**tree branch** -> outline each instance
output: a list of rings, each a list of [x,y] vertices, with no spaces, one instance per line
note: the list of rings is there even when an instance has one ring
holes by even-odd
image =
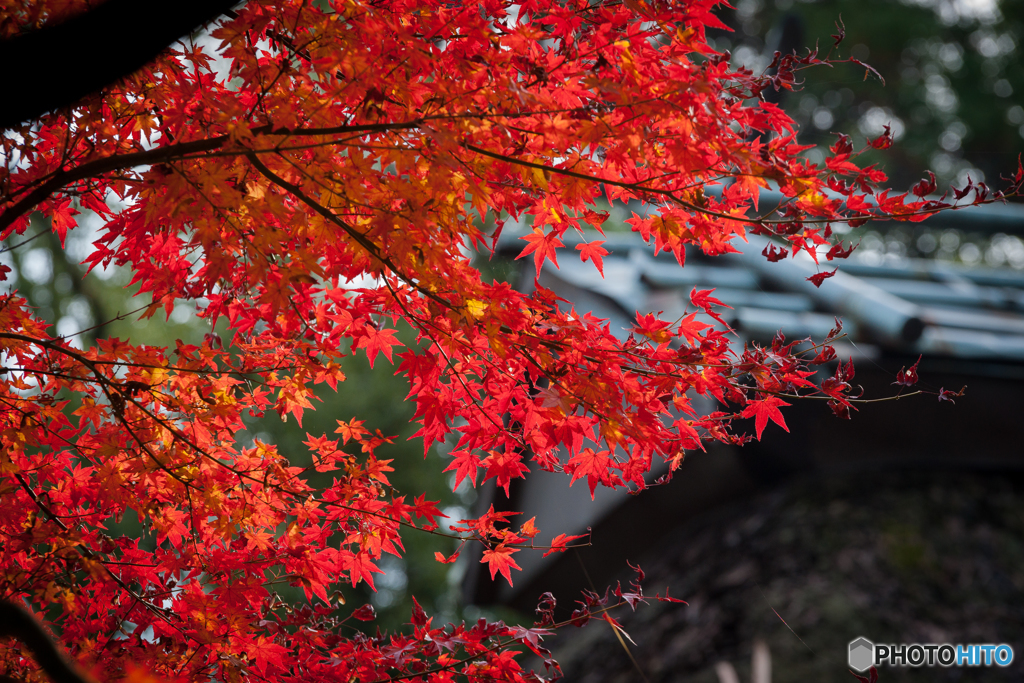
[[[37,663],[54,683],[94,683],[93,679],[69,662],[36,619],[24,609],[12,603],[0,599],[0,636],[15,636],[32,652]]]
[[[223,135],[205,139],[173,144],[144,151],[102,157],[86,162],[67,171],[61,170],[54,173],[18,200],[5,207],[0,215],[0,232],[55,192],[78,181],[98,177],[115,170],[165,163],[217,150],[228,145],[230,141],[229,136]],[[422,124],[422,118],[413,121],[390,124],[373,124],[342,126],[327,128],[301,128],[297,129],[275,128],[271,125],[263,125],[250,130],[255,135],[307,136],[332,135],[341,133],[382,132],[415,128]],[[238,154],[252,154],[250,150],[239,149]]]

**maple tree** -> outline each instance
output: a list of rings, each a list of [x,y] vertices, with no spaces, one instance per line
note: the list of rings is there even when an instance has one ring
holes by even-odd
[[[148,303],[141,316],[168,314],[185,299],[209,322],[227,319],[233,336],[165,349],[108,338],[85,350],[51,334],[16,292],[0,300],[0,440],[0,598],[47,614],[73,658],[101,679],[164,680],[529,680],[513,656],[521,648],[545,655],[539,641],[555,624],[551,596],[543,597],[534,629],[492,623],[439,627],[417,606],[410,633],[376,637],[342,630],[373,610],[340,606],[335,589],[343,583],[373,585],[382,553],[402,553],[402,534],[418,530],[480,544],[491,575],[513,580],[517,554],[531,547],[559,553],[580,540],[494,511],[447,526],[434,502],[394,492],[378,450],[389,439],[354,420],[339,422],[336,434],[307,436],[315,472],[333,474],[333,484],[319,488],[272,443],[240,444],[244,416],[272,411],[300,423],[321,383],[335,390],[345,379],[339,361],[351,353],[394,363],[407,378],[425,448],[456,434],[450,467],[457,479],[507,487],[534,466],[598,486],[643,490],[657,461],[669,462],[668,480],[686,452],[712,441],[743,444],[750,417],[758,439],[770,420],[785,428],[782,399],[823,398],[842,418],[850,415],[852,362],[816,385],[813,366],[831,362],[841,328],[810,346],[778,338],[771,347],[734,348],[713,292],[693,291],[691,313],[676,322],[639,314],[628,340],[539,287],[529,295],[481,278],[469,251],[494,249],[506,217],[533,219],[521,255],[551,269],[570,228],[588,237],[578,256],[602,272],[601,201],[640,201],[657,210],[629,219],[632,229],[683,264],[687,246],[722,255],[749,231],[775,238],[769,261],[807,252],[823,265],[814,283],[827,287],[828,263],[851,252],[832,238],[830,224],[881,218],[919,221],[935,211],[1003,196],[980,184],[957,190],[955,200],[935,199],[928,180],[904,195],[879,190],[884,173],[858,164],[854,142],[842,136],[820,168],[805,160],[792,121],[760,93],[794,86],[797,71],[826,61],[817,52],[777,58],[769,75],[734,68],[705,42],[705,27],[718,26],[713,1],[594,3],[575,0],[477,3],[342,0],[320,4],[266,0],[231,10],[211,27],[220,57],[185,39],[127,78],[59,110],[4,131],[0,178],[0,228],[3,238],[26,231],[32,211],[47,217],[62,242],[84,209],[104,221],[86,263],[127,267]],[[88,9],[88,2],[41,0],[0,10],[0,28],[7,39]],[[569,622],[580,625],[618,602],[635,606],[643,597],[637,585],[602,597],[588,592]],[[110,522],[137,514],[154,541],[107,534]],[[771,184],[786,197],[779,207],[757,214],[758,192]],[[273,590],[282,583],[303,588],[309,604],[283,604]],[[25,654],[10,646],[0,651],[0,668],[22,671]],[[692,393],[715,397],[723,409],[705,415],[693,407]],[[406,348],[395,332],[400,321],[415,330],[418,345]],[[865,148],[886,148],[886,135]]]

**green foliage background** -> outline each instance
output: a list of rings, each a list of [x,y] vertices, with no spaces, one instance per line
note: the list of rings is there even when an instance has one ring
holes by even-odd
[[[1024,1],[1013,0],[737,0],[734,9],[722,9],[721,16],[735,31],[711,33],[717,50],[731,50],[734,62],[746,64],[757,72],[768,64],[782,16],[789,14],[800,18],[803,25],[803,48],[818,48],[823,55],[833,47],[838,21],[845,25],[846,38],[832,54],[840,59],[855,57],[877,69],[886,83],[865,74],[865,68],[849,63],[801,72],[802,87],[784,98],[783,106],[801,125],[801,142],[827,146],[835,140],[834,132],[845,132],[862,143],[867,135],[877,135],[888,121],[899,142],[893,149],[869,155],[869,162],[878,163],[888,172],[896,188],[907,188],[921,177],[921,171],[929,167],[943,183],[963,183],[968,175],[997,186],[998,177],[1016,171],[1018,154],[1024,150],[1024,71],[1020,67],[1019,48],[1024,37]],[[820,160],[820,152],[811,152],[811,159]]]

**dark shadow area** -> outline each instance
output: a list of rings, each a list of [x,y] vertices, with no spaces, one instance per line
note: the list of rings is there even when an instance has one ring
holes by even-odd
[[[1024,479],[1019,474],[906,469],[806,478],[746,501],[691,520],[641,558],[649,594],[671,588],[672,595],[689,601],[689,606],[653,602],[633,613],[620,609],[616,615],[638,646],[630,648],[650,681],[717,682],[714,665],[721,660],[735,663],[743,681],[755,637],[764,639],[771,649],[773,682],[851,681],[846,660],[847,643],[861,635],[877,643],[1007,643],[1020,653],[1024,638]],[[594,621],[583,630],[567,632],[553,647],[568,680],[584,683],[639,681],[638,674],[607,625]],[[1020,681],[1024,663],[1019,657],[1008,667],[959,668],[955,667],[882,668],[880,681]]]

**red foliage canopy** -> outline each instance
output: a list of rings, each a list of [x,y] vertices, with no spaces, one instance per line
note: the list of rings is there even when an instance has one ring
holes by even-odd
[[[875,193],[882,172],[857,166],[853,144],[841,139],[822,168],[805,161],[790,118],[758,96],[767,87],[792,87],[794,70],[820,62],[816,54],[784,58],[771,76],[735,69],[704,41],[714,2],[548,0],[460,2],[389,0],[253,0],[213,26],[227,73],[217,73],[214,54],[185,40],[132,76],[67,108],[3,133],[0,175],[1,236],[25,231],[31,211],[43,212],[63,241],[80,209],[95,211],[105,222],[87,263],[130,267],[153,316],[187,299],[211,322],[226,317],[234,334],[230,350],[211,335],[202,345],[162,349],[107,339],[84,351],[51,334],[16,293],[0,299],[0,497],[0,596],[50,614],[72,656],[102,679],[368,681],[414,679],[524,680],[508,646],[534,648],[545,631],[485,623],[439,629],[417,608],[412,633],[378,638],[340,635],[333,586],[372,580],[382,552],[400,553],[402,527],[437,530],[440,513],[429,500],[392,495],[376,448],[385,440],[356,421],[338,424],[340,437],[309,436],[317,471],[336,473],[332,486],[317,490],[272,444],[238,447],[243,415],[273,410],[300,422],[316,384],[343,382],[339,360],[348,353],[396,362],[408,380],[425,446],[458,433],[451,470],[475,482],[493,479],[503,488],[527,472],[523,458],[588,484],[643,489],[655,458],[672,462],[708,441],[740,443],[751,416],[759,438],[769,419],[783,426],[782,399],[817,394],[848,415],[849,385],[839,378],[822,388],[810,383],[808,365],[833,357],[819,345],[807,356],[790,345],[734,353],[727,331],[695,321],[639,316],[631,338],[622,342],[604,322],[571,310],[542,287],[529,296],[480,278],[467,249],[493,249],[505,218],[532,217],[522,254],[551,269],[565,232],[601,230],[600,200],[638,200],[657,210],[630,219],[631,227],[682,263],[686,244],[720,255],[748,230],[773,236],[786,251],[849,255],[830,241],[830,223],[882,216],[916,221],[948,205],[918,196]],[[485,543],[484,561],[511,581],[516,556],[539,533],[530,521],[516,532],[494,511],[456,527],[464,540]],[[40,0],[0,10],[0,28],[9,36],[87,8],[86,0]],[[105,522],[132,511],[154,531],[155,550],[106,534]],[[304,587],[311,606],[274,605],[269,588],[277,581]],[[787,197],[781,210],[756,215],[756,194],[770,183]],[[694,291],[693,308],[720,320],[713,294]],[[395,334],[400,319],[416,330],[420,346],[407,350]],[[693,393],[717,398],[724,410],[703,415],[690,400]],[[0,652],[0,670],[22,670],[22,654],[10,646]],[[578,250],[599,271],[605,251],[596,239]],[[591,594],[576,622],[609,604]],[[572,539],[560,534],[546,549],[562,551]],[[638,592],[615,597],[635,605]]]

